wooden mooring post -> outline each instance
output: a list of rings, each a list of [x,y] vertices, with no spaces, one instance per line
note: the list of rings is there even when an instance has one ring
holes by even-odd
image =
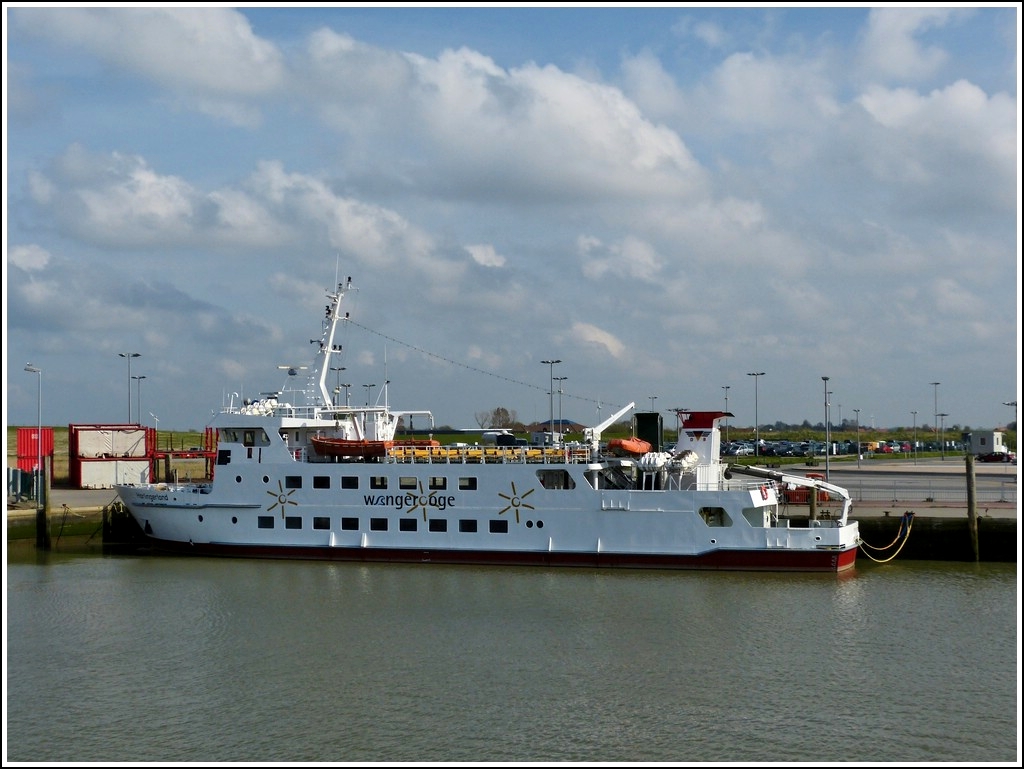
[[[966,471],[967,499],[968,527],[971,539],[972,549],[975,562],[980,561],[976,496],[976,483],[974,461],[974,456],[968,452],[965,459]]]
[[[38,549],[47,551],[51,550],[51,541],[49,525],[49,491],[48,476],[44,464],[37,469],[36,486],[36,545]]]

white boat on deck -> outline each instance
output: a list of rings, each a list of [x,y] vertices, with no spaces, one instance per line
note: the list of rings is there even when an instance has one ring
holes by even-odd
[[[212,421],[217,438],[214,478],[203,482],[117,485],[119,496],[155,550],[199,555],[429,563],[841,572],[854,566],[859,539],[857,522],[849,519],[851,501],[846,491],[821,479],[720,463],[719,421],[730,414],[718,411],[679,411],[678,441],[672,451],[649,451],[638,456],[602,450],[601,432],[633,408],[632,403],[584,433],[585,440],[578,444],[450,446],[394,438],[401,419],[421,416],[434,425],[429,411],[396,411],[387,406],[334,406],[327,385],[336,332],[349,318],[340,310],[351,279],[331,292],[304,405],[284,403],[277,396],[223,409]],[[788,518],[782,490],[796,487],[814,489],[810,496],[829,512]]]

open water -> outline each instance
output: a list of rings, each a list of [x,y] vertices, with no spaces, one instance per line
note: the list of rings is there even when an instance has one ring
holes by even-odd
[[[1020,762],[1019,584],[1016,564],[864,563],[847,575],[820,575],[387,565],[40,553],[31,545],[7,551],[5,765],[9,762],[805,762]]]

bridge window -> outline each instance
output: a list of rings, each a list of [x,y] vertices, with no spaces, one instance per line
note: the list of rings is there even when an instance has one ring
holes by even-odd
[[[566,469],[546,469],[544,470],[538,470],[537,474],[540,484],[546,489],[555,490],[553,489],[566,490],[573,489],[576,485]]]
[[[727,527],[732,525],[732,520],[724,509],[720,507],[702,507],[699,511],[699,515],[706,525],[710,527]]]

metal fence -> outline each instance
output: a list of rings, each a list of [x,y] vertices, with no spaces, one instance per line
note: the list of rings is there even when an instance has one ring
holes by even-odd
[[[889,483],[881,483],[876,480],[860,482],[856,481],[843,483],[853,501],[894,502],[934,502],[967,505],[967,490],[963,483],[955,483],[948,479],[916,479],[898,478]],[[997,486],[988,485],[975,490],[975,499],[977,504],[1003,503],[1017,503],[1017,481],[1001,481]]]

